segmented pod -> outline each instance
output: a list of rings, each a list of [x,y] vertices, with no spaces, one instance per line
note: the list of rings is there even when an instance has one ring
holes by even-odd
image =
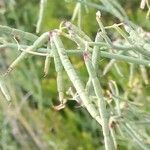
[[[47,55],[45,59],[44,68],[44,75],[45,77],[48,73],[51,61],[51,56],[49,55]]]
[[[19,62],[23,59],[24,59],[24,57],[29,53],[27,52],[33,51],[40,47],[42,45],[47,41],[48,41],[49,35],[49,33],[47,32],[43,34],[33,43],[34,44],[30,46],[25,50],[27,51],[23,51],[13,62],[9,67],[6,74],[13,70]]]
[[[115,102],[117,113],[118,116],[121,116],[121,112],[119,99],[116,97],[119,97],[119,90],[117,86],[116,82],[111,80],[110,82],[109,80],[109,87],[113,95],[113,98]],[[115,96],[115,97],[114,98],[114,96]]]
[[[95,70],[98,70],[98,65],[100,54],[100,47],[97,45],[95,45],[93,49],[92,58],[91,57],[93,68],[94,66]],[[88,93],[90,93],[91,83],[92,85],[91,80],[90,78],[89,78],[86,85],[86,89]],[[101,42],[102,41],[102,37],[100,36],[99,32],[98,32],[95,39],[95,42]]]
[[[0,87],[1,91],[8,102],[11,101],[11,98],[7,88],[4,82],[5,81],[0,80]]]
[[[64,88],[63,73],[63,66],[58,53],[55,45],[52,38],[51,40],[50,38],[51,47],[54,59],[55,69],[57,73],[57,88],[59,96],[59,100],[62,104],[65,103],[64,94],[65,90],[64,92],[65,89]]]
[[[40,9],[37,23],[36,29],[36,33],[39,33],[41,29],[41,26],[43,18],[44,12],[44,8],[46,4],[47,0],[40,0]]]
[[[68,28],[66,29],[71,30],[74,32],[79,36],[85,40],[85,41],[92,42],[92,41],[80,28],[72,24],[71,22],[67,21],[63,23],[65,24],[64,25]]]
[[[82,100],[83,104],[88,111],[95,120],[100,124],[101,124],[101,119],[98,111],[95,107],[91,102],[83,86],[81,81],[73,67],[67,55],[63,45],[59,36],[58,37],[58,32],[54,31],[53,31],[52,35],[52,39],[53,39],[59,55],[62,63],[64,67],[64,68],[68,75],[77,92]]]
[[[97,75],[95,69],[92,64],[90,58],[91,60],[91,54],[87,51],[85,51],[83,55],[84,57],[86,67],[92,82],[94,89],[98,102],[98,106],[101,118],[103,134],[104,135],[105,149],[108,150],[112,150],[112,143],[110,135],[108,120],[108,116],[106,108],[106,104],[102,93],[102,89],[99,81],[97,77]]]
[[[4,26],[0,25],[0,35],[4,34],[5,35],[14,37],[15,36],[19,36],[19,38],[27,40],[33,42],[38,39],[38,36],[35,35],[27,32],[22,31],[18,29],[11,28],[7,26]]]

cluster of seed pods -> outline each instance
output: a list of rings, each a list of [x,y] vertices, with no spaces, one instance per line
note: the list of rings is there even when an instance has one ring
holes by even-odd
[[[48,32],[43,33],[40,37],[38,37],[28,33],[2,26],[0,26],[0,32],[3,28],[3,34],[18,35],[22,38],[29,39],[34,43],[30,46],[22,46],[27,49],[25,49],[10,66],[7,71],[6,75],[16,67],[27,55],[31,54],[40,55],[45,57],[44,73],[47,75],[50,67],[50,63],[52,58],[54,59],[54,63],[57,76],[57,88],[59,97],[60,105],[53,108],[58,110],[64,108],[66,103],[64,82],[63,77],[63,72],[66,72],[76,92],[71,94],[75,100],[81,104],[89,113],[102,127],[104,137],[104,141],[106,150],[112,150],[116,144],[113,132],[110,128],[109,122],[110,118],[110,112],[108,111],[106,106],[107,104],[104,97],[102,88],[100,82],[101,81],[98,75],[98,68],[100,56],[112,59],[104,69],[103,74],[104,76],[110,70],[112,65],[114,65],[119,75],[123,75],[122,74],[115,60],[123,60],[131,64],[131,71],[130,80],[132,80],[133,74],[133,65],[138,64],[140,65],[145,83],[148,83],[145,66],[150,66],[150,53],[149,49],[150,45],[143,40],[138,39],[139,42],[135,41],[136,33],[132,28],[125,27],[127,33],[125,32],[116,24],[110,27],[104,27],[101,18],[101,13],[97,11],[96,18],[100,28],[100,31],[96,35],[94,42],[78,27],[67,21],[63,23],[65,29],[67,29],[67,33],[63,32],[62,29],[58,29]],[[81,80],[69,58],[69,54],[77,54],[82,55],[85,63],[85,66],[89,75],[85,88]],[[114,28],[118,33],[124,37],[128,45],[124,47],[118,44],[114,44],[107,35],[106,28]],[[77,44],[78,49],[72,50],[66,50],[61,38],[63,35],[65,36]],[[108,84],[113,95],[119,96],[118,88],[115,82],[112,81]],[[9,94],[6,90],[5,86],[0,81],[0,86],[2,91],[6,98],[10,100]],[[119,106],[119,102],[117,98],[114,99],[116,106],[116,113],[120,118],[121,114],[121,110]],[[119,51],[115,53],[103,51],[101,47],[105,47],[107,49],[115,49]],[[39,49],[47,42],[47,49],[43,48],[41,52],[34,52]],[[140,59],[133,57],[136,53],[140,55]],[[93,99],[91,97],[94,95],[96,98],[96,102],[92,103]],[[130,127],[126,125],[126,129]],[[10,44],[9,44],[9,46],[15,46]],[[126,53],[129,55],[122,55]]]

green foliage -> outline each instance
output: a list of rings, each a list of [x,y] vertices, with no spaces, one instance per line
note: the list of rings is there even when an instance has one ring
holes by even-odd
[[[53,105],[58,104],[58,97],[56,81],[56,74],[53,62],[50,66],[50,70],[47,76],[45,78],[43,72],[44,58],[32,56],[19,63],[16,70],[11,73],[8,78],[5,79],[12,99],[10,103],[5,101],[4,95],[0,94],[0,123],[0,149],[16,150],[23,149],[56,149],[67,150],[71,149],[76,150],[87,150],[104,149],[102,132],[98,125],[82,107],[76,108],[77,103],[73,101],[69,101],[66,108],[58,112],[53,109]],[[99,61],[98,75],[100,74],[102,86],[104,90],[104,95],[108,98],[107,88],[109,90],[108,81],[111,80],[115,80],[120,92],[119,98],[123,107],[123,114],[127,122],[131,123],[133,128],[138,131],[140,128],[141,136],[145,139],[149,139],[150,131],[150,127],[148,126],[149,118],[143,119],[149,115],[150,106],[148,104],[150,100],[149,92],[150,88],[149,84],[145,85],[144,81],[139,73],[141,73],[139,68],[135,67],[134,77],[132,79],[132,86],[129,86],[129,73],[130,65],[120,62],[117,63],[124,77],[121,77],[117,72],[116,68],[112,67],[109,73],[101,77],[104,68],[109,61],[109,59],[104,58]],[[5,11],[4,15],[0,15],[1,24],[17,28],[34,33],[38,16],[39,8],[39,1],[35,0],[29,1],[23,0],[19,1],[7,0],[5,4]],[[47,4],[45,9],[41,33],[57,28],[62,20],[70,20],[76,3],[73,0],[71,3],[67,3],[63,0],[47,0]],[[134,23],[139,25],[145,29],[150,31],[150,20],[145,20],[146,12],[139,10],[139,5],[137,1],[127,2],[123,0],[120,2],[127,12],[128,16]],[[82,14],[81,27],[93,40],[98,29],[99,28],[95,20],[96,9],[89,6],[89,12],[87,13],[85,8],[82,4]],[[0,73],[4,73],[6,71],[7,67],[20,53],[17,49],[6,49],[0,49]],[[120,136],[118,132],[116,137],[119,150],[132,149],[140,149],[138,145],[128,138],[129,134],[125,132],[126,136]],[[81,57],[72,56],[71,60],[85,85],[88,75]],[[118,22],[117,18],[103,11],[103,23],[111,26],[114,22]],[[64,72],[65,90],[72,84],[68,79],[68,77]],[[72,47],[72,43],[67,41],[66,39],[62,39],[66,42],[66,47]],[[110,31],[109,34],[112,39],[116,36],[115,33]],[[22,44],[28,44],[28,42],[17,41]],[[126,126],[122,126],[122,131],[126,130]],[[99,5],[99,0],[93,1],[94,2]],[[12,37],[10,42],[16,42]],[[148,79],[150,75],[149,67],[148,70]],[[110,108],[115,105],[112,101]],[[144,143],[149,144],[149,141],[144,141]],[[4,36],[4,41],[8,38]],[[126,107],[127,100],[129,101]],[[77,19],[73,22],[76,23]]]

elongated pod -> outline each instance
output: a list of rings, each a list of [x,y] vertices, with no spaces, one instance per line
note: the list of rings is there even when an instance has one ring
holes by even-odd
[[[16,59],[17,60],[12,61],[14,62],[9,66],[7,73],[8,73],[15,68],[18,63],[27,55],[29,51],[33,51],[40,47],[42,45],[47,41],[48,41],[49,35],[49,33],[47,32],[43,34],[33,43],[34,44],[30,46],[25,50],[27,51],[23,51]]]
[[[55,45],[53,41],[53,39],[50,40],[51,44],[51,47],[54,59],[55,68],[57,75],[57,86],[59,97],[59,101],[62,103],[64,103],[64,88],[63,73],[63,66],[61,61],[57,50]]]
[[[105,101],[102,93],[102,89],[99,81],[97,77],[96,71],[92,64],[91,59],[90,61],[91,57],[91,54],[87,51],[85,51],[83,55],[84,57],[86,67],[92,82],[96,96],[98,100],[98,106],[101,118],[103,134],[104,136],[105,148],[106,150],[110,150],[114,149],[112,147],[112,143],[110,135],[109,127],[108,122],[108,115],[107,113]]]
[[[63,23],[65,24],[64,25],[68,28],[66,29],[71,30],[74,32],[86,41],[91,42],[93,41],[80,29],[80,28],[72,24],[71,22],[67,21]]]
[[[93,118],[100,124],[101,124],[101,119],[98,111],[95,107],[91,102],[82,84],[80,79],[77,74],[69,59],[65,50],[62,42],[61,41],[60,37],[59,37],[57,32],[55,31],[53,31],[52,35],[52,39],[53,39],[57,49],[59,55],[62,63],[64,67],[64,68],[68,75],[77,92],[81,98],[83,103],[83,104]]]
[[[3,94],[5,97],[7,101],[11,101],[11,98],[7,88],[3,80],[0,79],[0,89]]]
[[[100,47],[96,45],[95,45],[93,49],[92,58],[91,57],[92,63],[92,64],[96,71],[98,68],[98,64],[100,56]],[[86,85],[86,89],[88,93],[90,93],[91,83],[92,85],[91,78],[89,78],[87,84]],[[102,41],[102,37],[100,36],[99,32],[98,32],[95,39],[95,42],[101,42]]]
[[[27,32],[22,31],[18,29],[13,28],[6,26],[0,25],[0,35],[5,35],[14,37],[15,36],[19,37],[19,39],[22,38],[20,39],[24,39],[32,42],[38,39],[38,36],[35,35]]]
[[[44,12],[44,8],[46,4],[47,0],[40,0],[40,9],[37,23],[36,32],[37,33],[39,33],[41,29],[41,26],[43,18]]]
[[[50,54],[47,54],[46,58],[45,58],[44,71],[44,78],[48,73],[51,61],[51,57]]]

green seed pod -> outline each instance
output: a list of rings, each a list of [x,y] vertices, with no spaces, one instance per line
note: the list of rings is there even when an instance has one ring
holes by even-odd
[[[66,102],[64,98],[64,94],[65,90],[64,88],[63,73],[63,66],[58,53],[55,45],[53,39],[50,39],[52,51],[54,59],[55,68],[57,75],[57,88],[59,96],[59,100],[62,104]]]
[[[48,41],[49,33],[47,32],[43,34],[33,43],[33,45],[28,47],[26,50],[27,51],[24,51],[17,57],[15,61],[12,61],[14,62],[10,65],[6,74],[13,70],[15,68],[18,63],[20,63],[21,60],[25,58],[25,56],[29,53],[27,52],[33,51],[40,47],[42,45],[47,41]]]
[[[4,82],[5,81],[0,80],[0,87],[1,91],[8,102],[11,101],[11,97],[10,96],[7,88]]]
[[[69,77],[77,92],[82,100],[83,104],[88,111],[95,120],[100,124],[101,124],[101,119],[99,115],[99,113],[97,109],[95,107],[91,102],[87,94],[81,81],[70,61],[64,48],[63,43],[62,43],[60,38],[59,37],[57,32],[55,30],[52,35],[52,38],[54,42],[56,47],[61,60],[63,66]]]
[[[83,55],[84,57],[86,67],[92,82],[94,89],[98,102],[98,106],[102,122],[102,127],[104,138],[105,146],[106,150],[110,150],[114,148],[112,148],[112,143],[109,130],[108,120],[108,116],[106,108],[106,106],[103,94],[102,93],[102,89],[99,81],[97,77],[97,75],[95,69],[92,64],[90,58],[91,60],[91,54],[87,51],[85,51]]]
[[[46,56],[45,60],[44,71],[44,75],[45,77],[48,73],[51,61],[51,56],[47,55],[49,56]]]

